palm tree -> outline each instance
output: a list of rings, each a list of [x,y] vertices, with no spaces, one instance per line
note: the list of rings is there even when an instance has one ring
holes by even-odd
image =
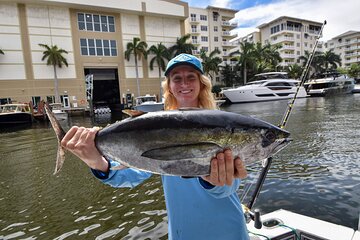
[[[272,45],[268,43],[264,47],[264,56],[265,62],[269,63],[272,69],[276,71],[279,63],[283,60],[282,59],[280,55],[279,50],[282,46],[278,44]]]
[[[39,44],[39,46],[45,48],[45,50],[43,53],[42,61],[47,60],[47,66],[52,65],[54,70],[54,74],[55,94],[55,100],[56,104],[61,102],[59,94],[58,86],[57,71],[57,67],[61,68],[64,64],[68,68],[68,64],[66,58],[61,54],[67,54],[69,53],[65,50],[60,48],[59,49],[57,45],[53,45],[49,46],[46,44]]]
[[[324,70],[326,71],[329,69],[329,65],[330,65],[330,69],[334,69],[338,68],[336,67],[341,65],[341,59],[339,55],[331,51],[333,50],[328,50],[320,55],[321,57],[322,65],[324,66]]]
[[[241,51],[236,51],[230,54],[230,56],[232,56],[240,54],[240,55],[238,58],[238,62],[241,67],[242,67],[243,71],[243,76],[244,84],[246,84],[247,80],[248,65],[254,65],[255,54],[254,53],[255,46],[254,43],[245,42],[241,42],[240,45],[240,47]]]
[[[301,76],[303,69],[304,68],[297,64],[293,64],[288,66],[287,67],[287,72],[290,78],[299,79]]]
[[[176,44],[171,47],[170,47],[169,51],[173,57],[174,57],[182,53],[185,53],[192,54],[192,50],[196,49],[195,48],[195,46],[191,43],[188,42],[191,36],[190,34],[187,34],[179,38],[177,38]]]
[[[170,59],[170,55],[168,49],[161,43],[160,43],[156,46],[157,45],[153,45],[149,48],[148,53],[148,54],[152,54],[156,55],[150,60],[150,69],[153,70],[154,68],[154,63],[156,63],[158,67],[159,75],[159,79],[161,84],[161,71],[165,71],[166,67],[166,62]],[[162,96],[162,88],[160,83],[160,99]]]
[[[213,76],[209,73],[211,72],[215,72],[213,73],[218,74],[219,70],[219,65],[222,61],[223,60],[215,55],[220,54],[220,52],[218,49],[214,49],[207,57],[207,55],[206,51],[202,50],[201,50],[200,54],[200,58],[203,60],[202,63],[204,69],[204,73],[209,75],[211,79],[212,80],[213,80]]]
[[[312,66],[313,71],[315,74],[321,72],[321,56],[320,58],[321,52],[316,52],[315,51],[314,56],[310,65],[311,68]],[[298,59],[303,61],[303,67],[305,67],[305,66],[308,61],[308,60],[311,56],[311,52],[305,50],[304,55],[299,57],[300,58]],[[310,74],[310,70],[309,73],[307,74]]]
[[[143,41],[139,40],[141,39],[137,37],[134,37],[132,42],[128,42],[127,45],[125,53],[125,57],[127,61],[130,61],[130,58],[132,54],[134,55],[135,59],[135,68],[136,74],[137,86],[138,96],[140,96],[140,85],[139,81],[138,64],[138,60],[141,60],[142,57],[146,58],[147,56],[147,43]]]

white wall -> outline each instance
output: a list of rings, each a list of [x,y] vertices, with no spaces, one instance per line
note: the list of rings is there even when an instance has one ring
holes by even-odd
[[[31,53],[33,65],[34,79],[52,79],[54,75],[52,66],[46,66],[46,60],[42,61],[43,52],[45,49],[39,46],[39,44],[56,45],[69,53],[63,55],[67,60],[69,66],[60,68],[57,69],[59,79],[76,78],[76,74],[74,62],[73,47],[71,32],[70,13],[68,8],[55,7],[35,5],[26,5],[26,12],[27,18]]]
[[[16,4],[6,3],[0,3],[0,49],[2,49],[5,55],[0,55],[0,80],[22,80],[26,78],[25,70],[24,61],[22,50],[22,45],[20,31],[20,27],[18,10]]]

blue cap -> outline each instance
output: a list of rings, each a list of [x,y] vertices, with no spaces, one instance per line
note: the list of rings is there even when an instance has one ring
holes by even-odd
[[[183,53],[184,54],[180,54],[175,57],[168,62],[167,67],[165,71],[165,76],[169,76],[168,75],[172,69],[173,69],[177,66],[182,65],[188,65],[192,67],[203,74],[204,74],[203,67],[201,61],[196,57],[192,55]]]

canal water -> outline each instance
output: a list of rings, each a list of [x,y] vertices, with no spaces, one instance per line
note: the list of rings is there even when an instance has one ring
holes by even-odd
[[[53,175],[55,163],[57,144],[53,130],[46,124],[36,124],[19,129],[4,129],[0,135],[0,239],[167,239],[167,218],[161,183],[159,176],[154,176],[138,187],[131,189],[117,189],[104,185],[94,178],[87,167],[75,157],[68,153],[62,171],[57,175]],[[360,203],[360,94],[331,98],[318,98],[298,99],[287,126],[292,135],[293,141],[289,146],[274,157],[273,163],[261,193],[255,205],[263,214],[280,208],[357,229]],[[288,101],[276,102],[237,104],[223,106],[222,110],[250,115],[275,124],[280,123]],[[238,193],[246,204],[260,169],[260,163],[247,166],[249,174]],[[72,125],[92,126],[97,125],[106,125],[111,119],[104,116],[93,121],[88,118],[74,117],[65,124],[67,128]],[[243,194],[250,188],[248,195]]]

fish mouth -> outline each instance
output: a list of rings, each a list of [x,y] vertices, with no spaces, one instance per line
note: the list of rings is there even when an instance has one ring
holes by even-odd
[[[273,152],[273,154],[275,154],[284,148],[291,142],[294,140],[291,138],[279,138],[281,139],[276,139],[274,143],[275,145]]]

